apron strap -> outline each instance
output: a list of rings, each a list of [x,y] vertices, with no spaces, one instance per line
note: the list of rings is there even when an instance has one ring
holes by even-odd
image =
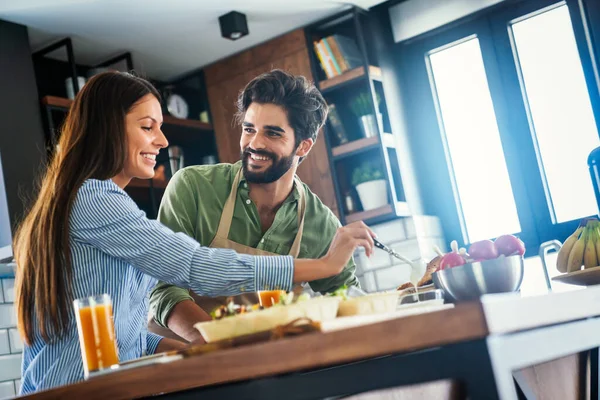
[[[242,168],[240,168],[237,173],[232,184],[231,191],[225,203],[223,211],[220,220],[218,228],[216,233],[215,238],[222,238],[226,239],[228,238],[231,225],[233,217],[237,195],[238,188],[241,181],[242,173]]]
[[[298,216],[298,231],[291,248],[289,254],[295,258],[299,258],[298,257],[300,250],[301,241],[303,233],[304,222],[306,207],[306,196],[305,189],[301,181],[295,176],[295,184],[297,189],[299,193]]]

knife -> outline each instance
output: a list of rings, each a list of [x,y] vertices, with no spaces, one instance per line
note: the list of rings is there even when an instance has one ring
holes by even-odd
[[[384,250],[385,251],[392,256],[397,258],[407,263],[412,264],[413,262],[407,258],[402,256],[387,246],[380,242],[376,239],[374,237],[374,245],[380,249]]]

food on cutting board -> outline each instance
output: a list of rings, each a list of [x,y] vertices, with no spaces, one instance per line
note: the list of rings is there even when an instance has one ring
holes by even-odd
[[[600,264],[600,221],[596,218],[586,218],[581,221],[580,224],[573,234],[566,239],[557,256],[557,270],[563,273],[569,273],[581,270],[582,266],[585,269],[596,267]]]
[[[219,307],[211,312],[215,316],[220,315],[219,319],[195,324],[194,326],[202,335],[207,342],[211,342],[254,333],[271,330],[279,326],[285,325],[300,318],[308,318],[315,322],[323,322],[333,319],[337,316],[339,303],[343,299],[339,296],[323,296],[312,298],[303,294],[295,298],[293,293],[287,293],[280,297],[279,303],[271,307],[262,309],[258,306],[244,306],[236,305],[231,302],[226,307]]]
[[[437,256],[429,262],[426,267],[425,272],[421,279],[420,279],[416,285],[420,292],[421,287],[427,286],[433,283],[432,274],[438,270],[442,256]],[[402,291],[409,289],[415,291],[414,285],[410,282],[406,282],[398,287],[397,290]]]
[[[342,317],[358,315],[365,315],[394,312],[397,307],[399,294],[397,291],[372,293],[359,295],[355,297],[349,295],[349,290],[345,285],[329,295],[341,298],[342,300],[339,304],[337,317]]]

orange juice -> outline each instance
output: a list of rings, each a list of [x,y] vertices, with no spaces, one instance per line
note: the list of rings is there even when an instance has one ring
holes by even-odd
[[[259,300],[259,304],[264,307],[267,308],[279,302],[281,295],[286,293],[285,291],[279,290],[273,290],[269,291],[258,291]]]
[[[76,316],[83,362],[85,375],[87,377],[90,372],[106,368],[119,363],[115,337],[113,318],[112,305],[107,295],[75,301]]]

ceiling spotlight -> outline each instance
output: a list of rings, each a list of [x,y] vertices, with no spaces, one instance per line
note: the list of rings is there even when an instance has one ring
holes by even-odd
[[[244,13],[233,11],[219,17],[219,22],[222,36],[231,40],[236,40],[248,34],[249,32],[246,17]]]

